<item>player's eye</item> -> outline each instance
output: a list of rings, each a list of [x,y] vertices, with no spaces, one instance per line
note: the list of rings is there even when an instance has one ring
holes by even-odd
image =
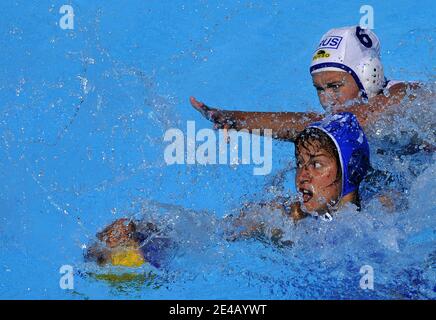
[[[342,84],[333,84],[328,87],[332,88],[334,91],[338,91],[342,86]]]
[[[318,162],[314,162],[314,168],[319,169],[322,167],[322,164]]]

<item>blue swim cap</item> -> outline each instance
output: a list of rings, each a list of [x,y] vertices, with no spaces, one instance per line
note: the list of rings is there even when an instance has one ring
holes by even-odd
[[[339,156],[342,172],[342,190],[341,197],[346,195],[351,192],[355,191],[366,174],[370,166],[370,155],[368,142],[364,132],[353,114],[348,112],[344,112],[328,116],[321,121],[310,124],[308,128],[317,128],[329,136],[335,144]]]

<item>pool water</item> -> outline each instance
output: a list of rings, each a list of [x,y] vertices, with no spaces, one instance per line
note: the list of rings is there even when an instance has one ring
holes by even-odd
[[[404,152],[408,145],[425,141],[435,145],[435,26],[432,14],[436,8],[434,1],[389,1],[373,4],[375,31],[381,40],[385,73],[390,79],[415,80],[425,83],[417,99],[398,106],[393,116],[373,124],[368,131],[373,166],[394,176],[387,190],[395,200],[395,208],[390,213],[376,198],[368,199],[359,213],[354,206],[344,208],[331,223],[308,218],[295,226],[274,211],[260,210],[255,214],[272,227],[281,227],[292,246],[276,245],[267,240],[251,239],[227,241],[224,216],[237,213],[244,203],[261,201],[276,196],[294,194],[293,143],[273,141],[273,170],[268,176],[253,175],[253,165],[166,165],[164,133],[172,127],[186,132],[187,121],[195,120],[196,129],[212,127],[190,105],[188,98],[192,95],[212,106],[250,111],[321,111],[308,69],[311,55],[322,34],[330,28],[358,24],[361,16],[359,1],[310,3],[303,1],[273,3],[266,1],[132,1],[128,4],[103,1],[70,1],[75,13],[73,30],[65,30],[60,27],[62,1],[3,1],[0,8],[5,18],[0,21],[2,71],[0,75],[0,171],[3,178],[0,188],[0,299],[324,299],[436,299],[436,199],[434,154],[426,151]],[[165,265],[158,269],[148,265],[136,269],[100,267],[84,261],[83,254],[99,230],[112,221],[127,216],[154,221],[164,227],[177,244]],[[74,289],[61,289],[59,268],[68,264],[74,269]],[[371,266],[374,276],[374,289],[361,289],[363,266]]]

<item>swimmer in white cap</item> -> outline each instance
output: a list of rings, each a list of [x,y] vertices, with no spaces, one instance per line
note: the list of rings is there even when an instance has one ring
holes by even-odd
[[[384,75],[383,68],[380,58],[380,43],[375,33],[367,29],[362,29],[358,26],[353,26],[329,30],[321,39],[313,55],[310,68],[314,86],[317,91],[320,102],[323,108],[334,113],[343,112],[350,112],[354,114],[363,128],[376,120],[393,106],[402,101],[408,94],[408,90],[418,89],[418,84],[395,81],[387,81]],[[313,112],[254,112],[232,111],[211,108],[191,97],[190,100],[193,107],[214,123],[216,129],[246,129],[250,131],[254,129],[272,129],[273,138],[294,141],[298,134],[311,122],[320,120],[324,115]],[[407,96],[412,100],[412,96]]]

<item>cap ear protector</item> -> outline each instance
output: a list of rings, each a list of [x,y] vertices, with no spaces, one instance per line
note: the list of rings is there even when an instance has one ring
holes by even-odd
[[[353,151],[353,152],[348,163],[347,169],[348,171],[348,181],[353,185],[359,185],[365,176],[370,165],[369,158],[367,154],[361,149],[357,149]]]
[[[363,87],[365,91],[367,98],[373,97],[380,93],[384,86],[386,82],[384,75],[383,67],[379,58],[370,56],[372,57],[366,57],[360,61],[360,62],[356,67],[356,72]]]

